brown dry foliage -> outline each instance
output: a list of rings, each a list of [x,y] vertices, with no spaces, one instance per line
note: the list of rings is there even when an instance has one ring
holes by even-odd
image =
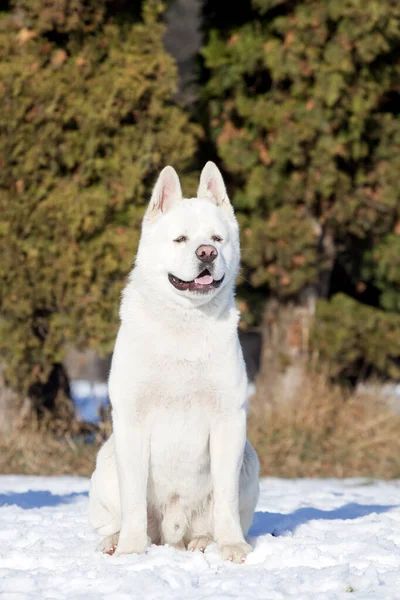
[[[67,435],[60,439],[55,438],[47,432],[31,432],[23,431],[0,439],[0,473],[5,474],[57,475],[83,475],[88,476],[93,472],[98,444],[86,444],[74,441],[71,437]]]
[[[103,421],[97,429],[82,423],[79,431],[75,426],[76,435],[66,432],[58,436],[50,426],[44,421],[39,422],[33,419],[14,429],[11,434],[0,438],[0,474],[63,475],[75,475],[90,476],[94,469],[96,456],[101,445],[111,432],[111,423],[108,411]],[[91,429],[94,436],[94,443],[85,443],[85,438]]]
[[[293,404],[274,398],[270,399],[260,383],[258,395],[250,401],[248,434],[259,455],[262,475],[282,477],[353,477],[360,476],[389,479],[400,477],[400,416],[396,415],[383,402],[370,397],[360,397],[344,392],[340,387],[329,384],[325,376],[310,372],[303,386],[301,394]],[[17,429],[8,437],[0,438],[0,473],[13,473],[51,475],[65,474],[90,476],[94,469],[96,454],[103,440],[110,434],[111,425],[108,415],[96,433],[94,443],[83,443],[83,436],[57,435],[42,423],[31,422]]]
[[[311,372],[305,379],[301,392],[295,402],[288,403],[278,398],[269,398],[266,390],[261,388],[251,402],[248,427],[249,438],[257,450],[260,459],[262,475],[285,477],[369,477],[389,479],[400,477],[400,417],[381,400],[367,396],[363,397],[348,393],[338,386],[330,384],[325,376]]]

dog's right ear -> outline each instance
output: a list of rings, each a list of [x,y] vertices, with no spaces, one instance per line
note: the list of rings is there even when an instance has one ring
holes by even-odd
[[[166,212],[171,208],[182,200],[182,192],[179,178],[174,168],[170,166],[166,166],[161,172],[154,187],[150,202],[145,217],[146,219],[151,220],[161,214]]]

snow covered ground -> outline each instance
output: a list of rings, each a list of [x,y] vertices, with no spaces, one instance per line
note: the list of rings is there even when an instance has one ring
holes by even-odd
[[[360,598],[400,599],[400,483],[371,482],[360,480],[263,480],[261,496],[250,538],[255,551],[248,556],[245,566],[222,562],[213,543],[204,554],[175,551],[168,547],[151,547],[144,556],[109,557],[95,552],[97,540],[87,524],[88,479],[64,477],[57,478],[12,476],[0,476],[0,600],[50,599],[87,600],[97,599],[127,600],[272,599],[319,599]]]

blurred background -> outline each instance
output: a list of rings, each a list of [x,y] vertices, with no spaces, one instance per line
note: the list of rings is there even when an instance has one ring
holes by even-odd
[[[195,194],[200,170],[207,160],[214,160],[222,170],[242,229],[242,264],[236,296],[241,313],[240,334],[250,380],[249,436],[259,452],[263,475],[400,477],[400,88],[400,5],[397,0],[244,0],[228,3],[216,0],[11,0],[2,3],[0,30],[0,472],[91,474],[98,446],[111,430],[106,383],[117,328],[119,299],[139,240],[141,219],[158,172],[169,163],[179,172],[186,197]]]

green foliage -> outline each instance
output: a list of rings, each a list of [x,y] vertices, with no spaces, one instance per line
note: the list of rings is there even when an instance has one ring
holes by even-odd
[[[379,376],[397,379],[400,377],[400,365],[398,359],[400,355],[400,314],[389,314],[375,308],[361,304],[353,299],[343,294],[337,294],[329,301],[320,301],[317,310],[316,323],[313,333],[313,342],[318,349],[321,359],[330,366],[332,375],[338,377],[355,378],[372,373]]]
[[[164,26],[158,21],[162,7],[156,0],[144,0],[141,16],[126,3],[101,0],[78,0],[68,1],[16,0],[9,11],[0,16],[0,275],[0,351],[6,362],[11,383],[25,391],[33,382],[46,379],[52,364],[60,361],[67,341],[109,352],[115,336],[119,296],[137,245],[142,214],[157,173],[168,161],[181,170],[187,168],[194,152],[199,129],[189,123],[187,115],[172,102],[176,86],[176,69],[162,42]],[[123,15],[113,16],[115,5],[126,7]]]
[[[243,21],[220,31],[212,29],[212,19],[203,53],[207,77],[204,99],[208,107],[209,126],[217,154],[231,182],[234,204],[240,212],[243,240],[243,276],[255,287],[260,287],[284,300],[293,297],[308,285],[315,286],[323,297],[333,292],[345,292],[363,303],[397,313],[400,308],[399,216],[400,212],[400,103],[399,80],[400,4],[395,0],[252,0],[252,14],[246,1]],[[358,324],[347,322],[350,315],[357,317],[350,301],[340,305],[350,313],[342,316],[348,327],[346,339],[350,344],[350,332],[356,336]],[[376,355],[377,369],[389,373],[382,365]],[[397,325],[397,318],[387,315],[388,323]],[[382,344],[382,355],[389,357],[389,348]],[[318,342],[329,344],[331,339],[318,336]],[[387,317],[384,313],[378,313],[379,323]],[[333,328],[326,328],[326,336],[334,334]],[[334,302],[331,314],[339,315]],[[351,344],[357,345],[357,338],[351,338]]]
[[[373,277],[377,286],[381,291],[380,301],[383,308],[389,311],[400,313],[400,239],[399,235],[389,234],[371,250],[365,253],[363,265],[363,270],[364,278]]]
[[[208,113],[207,127],[215,153],[226,174],[242,229],[244,290],[240,294],[245,311],[256,297],[256,310],[248,311],[244,320],[252,325],[262,297],[271,292],[283,300],[294,297],[308,285],[315,286],[323,296],[334,294],[331,301],[320,303],[314,343],[338,376],[353,376],[359,368],[397,377],[400,299],[400,107],[399,76],[400,6],[397,0],[243,0],[227,11],[223,0],[205,0],[204,103]],[[14,0],[0,15],[0,352],[7,364],[10,382],[24,391],[34,382],[45,380],[52,365],[61,359],[67,342],[109,351],[115,335],[119,295],[137,245],[141,218],[157,173],[167,162],[184,172],[190,167],[200,129],[191,124],[186,113],[173,102],[176,85],[176,68],[163,46],[162,4],[157,0]]]

